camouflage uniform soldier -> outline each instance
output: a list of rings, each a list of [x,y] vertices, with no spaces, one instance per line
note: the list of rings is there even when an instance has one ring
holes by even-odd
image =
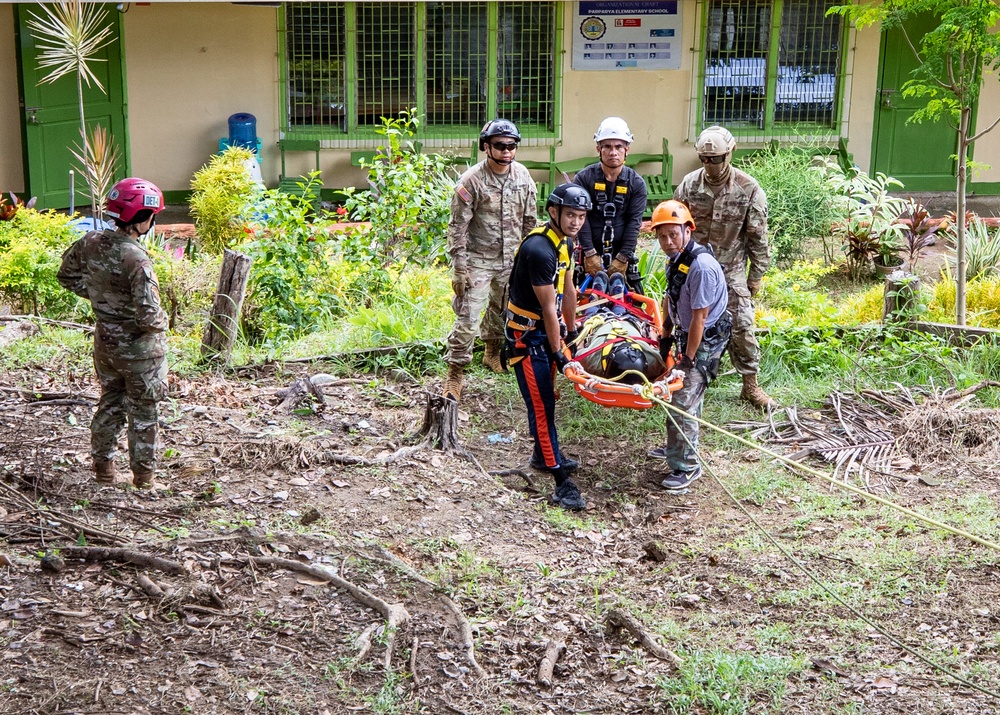
[[[754,306],[752,300],[760,288],[763,275],[771,264],[767,236],[767,203],[765,193],[752,177],[731,166],[732,151],[735,147],[735,140],[729,130],[713,125],[701,133],[695,146],[704,167],[686,175],[674,193],[674,198],[686,204],[697,226],[693,234],[694,241],[711,246],[725,273],[729,292],[728,308],[733,317],[732,337],[729,347],[729,355],[743,382],[740,398],[759,408],[773,407],[776,403],[757,383],[760,353],[754,333]]]
[[[473,343],[480,326],[480,316],[484,309],[482,336],[485,344],[484,365],[494,371],[501,372],[500,348],[503,337],[502,300],[514,254],[523,236],[536,226],[536,188],[528,170],[513,159],[520,136],[515,124],[503,119],[496,119],[484,125],[479,138],[479,149],[486,152],[486,159],[468,170],[458,181],[451,204],[451,216],[448,229],[448,246],[453,268],[453,308],[456,314],[454,326],[448,337],[448,351],[446,359],[450,369],[443,390],[445,396],[460,400],[464,369],[471,361]]]
[[[130,466],[135,487],[152,488],[156,462],[158,417],[157,404],[166,394],[167,365],[165,359],[167,316],[161,307],[158,283],[150,258],[136,240],[151,229],[164,204],[162,192],[152,183],[132,177],[117,183],[109,193],[107,213],[114,218],[118,230],[93,231],[80,238],[65,252],[57,277],[63,287],[90,300],[96,318],[94,363],[102,394],[91,424],[91,450],[97,482],[114,483],[116,475],[113,462],[121,429],[127,422]]]

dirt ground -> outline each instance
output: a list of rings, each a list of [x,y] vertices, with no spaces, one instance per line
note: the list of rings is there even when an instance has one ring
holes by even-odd
[[[98,386],[85,370],[57,375],[35,366],[0,375],[0,713],[667,713],[998,713],[999,703],[921,663],[828,598],[758,533],[717,482],[705,476],[688,495],[667,495],[634,430],[612,439],[575,395],[564,395],[558,410],[568,424],[566,451],[582,460],[580,486],[590,502],[586,512],[572,516],[547,506],[548,477],[532,472],[493,477],[483,471],[526,469],[530,444],[512,376],[473,375],[460,417],[461,438],[479,462],[426,450],[380,466],[421,423],[426,387],[404,379],[339,374],[324,389],[324,404],[294,411],[278,407],[277,390],[331,366],[274,366],[175,382],[162,412],[165,456],[161,477],[170,490],[152,493],[95,484],[89,470],[88,425]],[[707,440],[706,461],[729,484],[751,490],[766,476],[789,485],[740,502],[814,571],[890,632],[982,685],[995,687],[1000,675],[997,554],[814,484],[798,481],[737,444]],[[671,659],[657,657],[630,634],[607,629],[607,615],[617,607],[629,612],[664,646],[690,662],[714,651],[790,664],[788,673],[755,690],[752,673],[734,673],[745,693],[719,686],[710,700],[668,700],[667,693],[713,690],[712,679],[684,683]],[[961,500],[972,486],[996,512],[1000,476],[985,469],[961,473],[935,488],[914,480],[893,487],[892,500],[922,510]],[[134,561],[77,559],[71,547],[121,547],[135,553]],[[410,619],[392,633],[365,594],[404,607]],[[549,689],[535,680],[549,642],[565,643]],[[735,387],[723,384],[716,397],[735,413]],[[275,565],[274,557],[326,570],[305,572]],[[659,541],[663,561],[653,560],[642,547]],[[846,551],[842,539],[857,531],[855,550]]]

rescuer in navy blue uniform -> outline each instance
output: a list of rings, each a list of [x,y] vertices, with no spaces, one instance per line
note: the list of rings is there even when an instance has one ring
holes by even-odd
[[[631,291],[642,293],[642,285],[635,253],[640,229],[647,202],[647,187],[642,177],[625,163],[633,137],[625,121],[618,117],[608,117],[601,124],[594,136],[600,161],[585,168],[576,175],[574,181],[588,192],[593,205],[587,221],[576,238],[582,253],[582,266],[585,273],[594,277],[601,270],[607,271],[608,275],[623,274]]]
[[[578,462],[565,457],[560,451],[555,423],[555,404],[554,381],[556,370],[563,371],[571,359],[563,337],[572,342],[575,332],[565,327],[575,325],[576,292],[572,279],[572,239],[584,224],[591,202],[587,192],[575,184],[562,184],[551,193],[546,204],[549,220],[546,224],[530,231],[518,247],[511,270],[506,318],[504,354],[508,365],[514,369],[520,391],[527,408],[530,433],[534,439],[534,452],[530,463],[532,467],[549,471],[554,476],[556,487],[551,499],[553,503],[570,510],[584,509],[587,504],[570,476],[578,467]]]

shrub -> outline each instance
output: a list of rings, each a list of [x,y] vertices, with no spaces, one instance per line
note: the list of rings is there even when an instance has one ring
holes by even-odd
[[[785,147],[752,155],[742,162],[740,167],[758,181],[766,194],[768,202],[768,225],[769,243],[776,262],[784,264],[802,257],[805,240],[812,238],[825,238],[829,235],[834,214],[832,191],[824,179],[822,170],[814,165],[813,153],[809,146],[801,147]]]
[[[161,233],[159,240],[146,242],[146,247],[153,262],[160,288],[161,303],[169,318],[169,329],[175,333],[200,335],[211,309],[221,267],[221,256],[201,254],[188,255],[183,246],[171,247],[163,242]]]
[[[85,301],[61,287],[56,280],[62,254],[79,236],[69,226],[71,219],[64,215],[22,207],[9,221],[0,222],[0,298],[11,303],[16,310],[51,317],[63,317],[83,312],[88,309]]]
[[[230,147],[221,154],[213,156],[209,163],[194,174],[192,182],[192,193],[189,203],[203,250],[216,254],[244,239],[242,212],[257,189],[246,166],[246,162],[252,160],[253,155],[248,149],[241,147]]]
[[[1000,228],[992,231],[980,217],[973,216],[967,222],[967,228],[965,236],[966,244],[966,270],[967,282],[981,276],[1000,274]],[[954,250],[957,237],[957,227],[953,222],[949,227],[947,234],[949,242]],[[948,260],[952,271],[956,270],[957,256],[951,255]]]
[[[973,280],[968,281],[966,289],[967,311],[967,324],[987,328],[1000,328],[1000,274],[981,275]],[[955,314],[956,284],[950,272],[945,272],[941,280],[932,287],[932,295],[929,301],[927,316],[929,320],[952,323]]]
[[[370,192],[350,192],[345,206],[355,221],[371,221],[369,241],[371,258],[382,262],[415,260],[432,262],[443,258],[454,180],[449,175],[445,159],[439,154],[420,154],[412,142],[419,121],[411,110],[402,112],[399,119],[382,118],[383,125],[375,131],[387,138],[386,144],[379,147],[379,154],[370,162],[366,162]]]
[[[242,247],[253,260],[244,309],[243,324],[245,335],[250,342],[276,342],[295,337],[315,328],[321,318],[330,312],[335,303],[331,296],[318,288],[329,271],[331,256],[323,224],[312,225],[307,219],[319,180],[315,172],[306,179],[304,196],[287,195],[275,190],[266,190],[252,204],[247,204],[241,211],[253,217],[242,230],[254,238]]]

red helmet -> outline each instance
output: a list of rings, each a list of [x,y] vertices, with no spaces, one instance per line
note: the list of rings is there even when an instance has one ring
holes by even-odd
[[[164,199],[162,191],[155,184],[140,178],[128,178],[117,182],[108,194],[106,213],[126,224],[133,223],[136,214],[145,209],[150,210],[155,215],[164,209]]]

